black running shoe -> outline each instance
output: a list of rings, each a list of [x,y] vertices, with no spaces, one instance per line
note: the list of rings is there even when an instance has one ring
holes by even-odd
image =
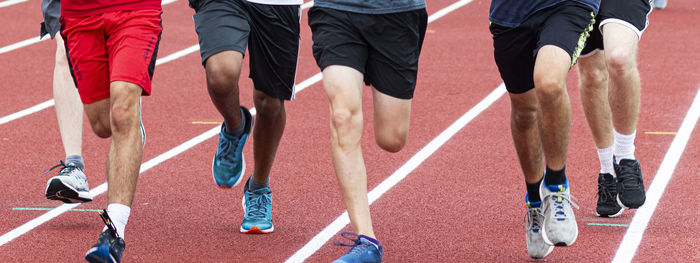
[[[123,252],[125,248],[125,243],[123,238],[119,237],[110,219],[105,210],[100,214],[108,229],[101,233],[96,244],[91,247],[86,253],[85,258],[88,262],[95,263],[119,263],[122,257]]]
[[[624,210],[617,202],[617,187],[615,178],[611,174],[607,173],[600,173],[598,179],[598,197],[596,209],[596,215],[600,217],[616,217],[620,215]]]
[[[638,208],[644,204],[646,198],[645,195],[645,190],[639,162],[636,160],[622,159],[618,165],[615,161],[614,166],[617,177],[617,189],[618,195],[617,200],[618,204],[622,207],[634,209]]]

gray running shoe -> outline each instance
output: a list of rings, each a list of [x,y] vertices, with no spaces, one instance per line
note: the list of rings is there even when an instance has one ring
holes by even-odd
[[[578,228],[572,206],[578,209],[578,206],[572,201],[573,195],[571,197],[568,180],[565,184],[559,185],[546,185],[543,180],[540,186],[540,194],[542,201],[542,205],[544,220],[542,226],[543,238],[546,244],[557,246],[570,246],[576,241],[578,234]]]
[[[529,202],[526,194],[526,204],[528,208],[527,214],[525,216],[526,240],[528,253],[531,258],[538,259],[543,258],[553,251],[554,247],[545,243],[543,239],[541,226],[544,220],[541,208],[542,202]]]
[[[88,202],[93,200],[93,196],[89,193],[89,188],[86,176],[83,171],[72,163],[65,164],[62,160],[60,163],[46,171],[45,174],[56,168],[61,167],[59,174],[53,177],[48,180],[45,195],[47,199],[63,201],[65,203],[71,203]]]

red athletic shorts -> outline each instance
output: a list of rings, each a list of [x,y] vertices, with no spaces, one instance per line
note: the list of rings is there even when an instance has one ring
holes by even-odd
[[[110,97],[110,83],[114,81],[123,81],[139,85],[143,90],[143,95],[151,95],[151,84],[162,27],[161,22],[161,10],[134,10],[110,12],[84,17],[61,17],[61,33],[65,41],[68,60],[73,78],[80,94],[81,99],[84,104],[96,102]]]

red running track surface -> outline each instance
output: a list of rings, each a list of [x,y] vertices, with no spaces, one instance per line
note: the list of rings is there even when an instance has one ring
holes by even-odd
[[[296,100],[287,104],[287,126],[272,173],[274,233],[267,235],[240,235],[242,189],[221,190],[212,183],[210,164],[217,142],[214,136],[142,173],[126,233],[126,262],[283,262],[345,211],[330,160],[327,100],[319,82],[298,93]],[[525,188],[509,132],[509,100],[503,95],[371,206],[376,235],[384,245],[385,262],[495,262],[530,261],[525,248],[523,221]],[[366,124],[362,145],[368,173],[368,189],[372,190],[444,130],[502,83],[492,58],[492,40],[487,26],[489,1],[476,0],[429,24],[420,64],[418,85],[413,103],[409,142],[405,149],[393,155],[382,151],[373,143],[371,93],[365,88],[364,105]],[[677,132],[700,85],[700,53],[695,46],[699,41],[700,6],[693,0],[671,1],[667,9],[651,12],[650,23],[640,44],[639,65],[643,81],[642,109],[638,126],[637,156],[640,160],[648,188],[675,136],[647,132]],[[41,215],[47,211],[16,211],[17,207],[52,208],[61,205],[45,199],[43,193],[48,176],[41,173],[64,156],[53,107],[0,125],[0,152],[5,164],[0,175],[4,197],[0,203],[0,236]],[[198,51],[157,67],[153,83],[153,96],[143,98],[143,116],[148,135],[144,156],[144,163],[217,125],[192,123],[221,121],[208,97]],[[556,248],[546,261],[569,262],[606,262],[612,260],[628,227],[589,225],[593,223],[629,225],[635,211],[627,211],[617,219],[602,219],[594,216],[598,164],[595,149],[578,100],[577,75],[573,69],[568,83],[573,113],[568,166],[572,189],[581,207],[576,213],[581,233],[574,247]],[[694,184],[698,174],[699,145],[695,129],[634,257],[635,262],[700,261],[696,241],[700,233],[700,212],[691,205],[699,202]],[[95,213],[69,211],[0,246],[0,262],[79,262],[103,226]],[[51,87],[55,42],[45,41],[0,55],[2,86],[0,100],[0,118],[52,98]],[[164,7],[164,29],[159,54],[161,58],[198,43],[187,2],[178,1]],[[2,19],[0,47],[32,37],[38,30],[40,1],[34,0],[0,9]],[[95,187],[103,183],[108,141],[96,138],[85,122],[83,150],[90,186]],[[304,13],[302,24],[301,48],[297,84],[319,72],[311,54],[311,36]],[[311,262],[328,262],[346,252],[328,241],[307,259]],[[252,83],[246,78],[241,79],[241,104],[252,108]],[[105,193],[76,208],[99,209],[106,206]],[[449,0],[430,0],[428,11],[430,15],[454,2]],[[252,167],[252,146],[245,149],[250,175]]]

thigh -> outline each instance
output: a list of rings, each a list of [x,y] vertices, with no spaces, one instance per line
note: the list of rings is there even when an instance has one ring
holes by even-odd
[[[365,82],[371,85],[380,92],[399,99],[412,99],[417,79],[418,63],[427,24],[427,14],[424,8],[415,11],[359,17],[355,22],[359,25],[364,38],[369,43],[369,53],[366,67]]]
[[[202,65],[206,65],[207,59],[214,55],[223,51],[236,51],[244,55],[250,34],[251,28],[248,20],[248,16],[244,0],[217,1],[209,0],[201,0],[195,7],[196,12],[193,17],[195,24],[195,29],[198,35],[199,41]]]
[[[61,33],[63,37],[70,70],[82,101],[85,104],[91,103],[105,99],[109,97],[109,65],[108,56],[102,24],[100,15],[78,18],[61,18],[62,28]]]
[[[574,65],[578,57],[583,49],[595,22],[595,13],[587,7],[574,2],[565,2],[556,7],[548,10],[547,18],[541,26],[541,30],[537,46],[537,50],[546,45],[550,45],[558,47],[565,51],[569,55],[570,67]]]
[[[110,65],[110,82],[119,81],[123,81],[135,84],[141,87],[144,95],[150,95],[151,91],[151,79],[153,75],[162,28],[161,23],[161,10],[135,10],[104,13],[105,21],[110,21],[106,26],[106,33],[108,37],[107,43]]]
[[[252,30],[249,40],[250,72],[250,77],[253,81],[255,89],[259,90],[271,97],[279,99],[289,100],[294,97],[294,84],[299,50],[300,14],[300,5],[269,5],[249,3],[248,8]]]
[[[315,60],[322,71],[327,67],[333,65],[337,65],[349,67],[358,71],[364,75],[368,51],[367,46],[359,31],[352,22],[351,16],[359,15],[327,8],[312,7],[308,14],[308,22],[312,32],[313,45],[312,47]]]

